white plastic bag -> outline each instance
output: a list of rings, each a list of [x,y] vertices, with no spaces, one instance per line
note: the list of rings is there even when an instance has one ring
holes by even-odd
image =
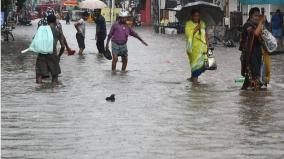
[[[217,69],[217,65],[215,57],[213,52],[214,50],[214,48],[209,48],[207,54],[206,54],[208,58],[205,62],[205,69],[208,70],[215,70]]]
[[[267,50],[269,50],[267,51],[271,53],[275,51],[276,51],[277,47],[277,40],[267,29],[263,29],[261,36],[263,40]]]
[[[46,54],[51,54],[53,53],[54,41],[53,34],[51,29],[50,26],[40,26],[37,31],[36,35],[35,35],[33,40],[28,49],[22,51],[22,53],[24,53],[30,51],[37,53]]]

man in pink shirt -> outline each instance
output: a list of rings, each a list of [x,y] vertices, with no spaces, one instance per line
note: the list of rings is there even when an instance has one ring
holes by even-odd
[[[109,47],[109,43],[111,39],[112,45],[112,57],[113,55],[112,64],[112,71],[116,71],[116,65],[118,60],[118,56],[121,56],[123,65],[122,66],[122,71],[125,71],[127,66],[128,58],[127,40],[129,35],[134,37],[140,40],[143,44],[147,46],[148,45],[132,28],[128,27],[126,23],[127,17],[129,17],[129,15],[127,11],[121,11],[119,15],[119,21],[113,24],[109,33],[106,46],[107,50]]]

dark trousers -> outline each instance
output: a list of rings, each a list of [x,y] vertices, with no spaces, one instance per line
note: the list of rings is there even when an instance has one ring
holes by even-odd
[[[105,38],[98,38],[96,44],[97,48],[99,52],[100,53],[104,53],[105,51],[104,42]]]
[[[85,38],[82,33],[76,33],[76,37],[78,44],[79,48],[81,49],[85,49]]]

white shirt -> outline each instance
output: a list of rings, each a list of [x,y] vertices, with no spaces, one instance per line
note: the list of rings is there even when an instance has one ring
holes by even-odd
[[[85,21],[81,18],[78,22],[79,26],[79,28],[81,31],[81,32],[85,38],[85,29],[86,25]]]

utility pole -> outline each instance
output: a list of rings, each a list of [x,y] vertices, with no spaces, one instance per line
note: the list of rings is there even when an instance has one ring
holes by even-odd
[[[226,0],[226,17],[227,17],[231,16],[229,14],[229,0]]]
[[[229,0],[225,0],[225,4],[224,8],[225,14],[225,24],[226,30],[229,26]]]
[[[110,16],[111,20],[111,24],[113,24],[114,18],[114,12],[115,0],[112,0],[111,13],[111,18]]]
[[[161,13],[160,14],[161,8],[161,0],[158,0],[158,25],[160,25]]]

